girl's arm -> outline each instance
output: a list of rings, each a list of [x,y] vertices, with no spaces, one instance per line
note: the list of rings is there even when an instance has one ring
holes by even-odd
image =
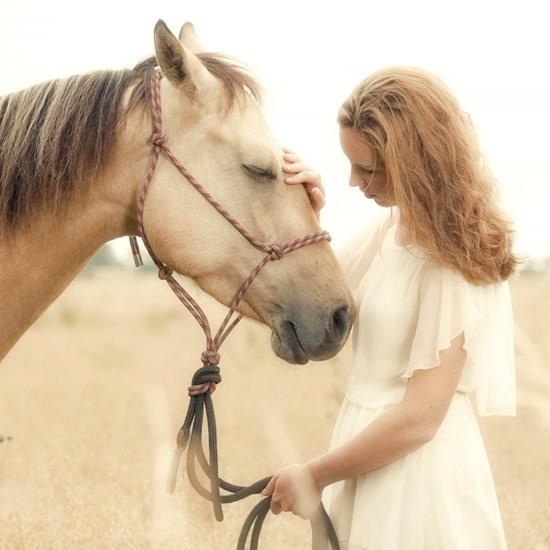
[[[456,390],[466,360],[466,352],[463,348],[464,338],[462,334],[452,340],[450,347],[440,352],[440,366],[425,370],[416,370],[408,382],[406,393],[401,403],[375,420],[358,435],[343,445],[305,463],[284,468],[275,474],[262,494],[272,495],[272,512],[291,511],[302,517],[310,517],[318,507],[323,488],[332,483],[361,475],[384,466],[409,453],[433,438],[444,418]]]

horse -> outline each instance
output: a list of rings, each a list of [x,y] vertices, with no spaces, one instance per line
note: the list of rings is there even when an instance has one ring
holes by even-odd
[[[151,153],[150,93],[147,84],[154,70],[161,70],[162,123],[172,151],[203,186],[251,233],[264,242],[286,242],[321,229],[303,187],[284,185],[282,169],[282,150],[262,114],[260,86],[247,70],[231,58],[205,51],[191,23],[184,24],[177,38],[161,20],[154,28],[154,56],[128,70],[106,70],[50,81],[0,98],[0,362],[37,318],[60,295],[100,247],[115,237],[137,235],[137,203]],[[336,354],[346,342],[355,313],[351,295],[330,245],[325,241],[309,245],[268,266],[259,275],[238,307],[239,313],[270,327],[273,352],[288,363],[303,364],[311,360],[324,360]],[[253,247],[183,179],[171,163],[160,157],[142,214],[148,240],[157,257],[174,271],[193,279],[203,291],[228,306],[236,289],[263,255]]]

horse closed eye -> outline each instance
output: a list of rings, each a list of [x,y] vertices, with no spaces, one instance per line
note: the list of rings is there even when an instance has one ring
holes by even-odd
[[[257,181],[275,180],[276,176],[271,170],[267,169],[263,169],[255,166],[247,165],[242,165],[243,169],[248,176]]]

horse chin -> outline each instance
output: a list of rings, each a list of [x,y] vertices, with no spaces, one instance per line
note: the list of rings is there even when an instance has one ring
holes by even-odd
[[[289,363],[302,365],[307,363],[310,358],[304,349],[299,339],[294,326],[288,321],[281,324],[277,329],[273,329],[271,338],[272,348],[275,354],[280,358]]]

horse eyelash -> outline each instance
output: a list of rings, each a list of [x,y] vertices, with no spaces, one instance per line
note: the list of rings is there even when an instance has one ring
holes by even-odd
[[[272,171],[268,169],[263,169],[255,166],[247,165],[242,165],[242,167],[248,176],[258,181],[268,180],[272,180],[276,179],[276,175]]]

